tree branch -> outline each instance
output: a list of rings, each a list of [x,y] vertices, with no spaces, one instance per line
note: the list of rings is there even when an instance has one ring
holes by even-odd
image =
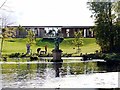
[[[0,9],[4,6],[7,1],[8,0],[5,0],[1,6],[0,5]]]

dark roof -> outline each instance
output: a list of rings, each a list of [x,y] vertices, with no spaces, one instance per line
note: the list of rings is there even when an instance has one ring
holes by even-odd
[[[92,26],[64,26],[61,28],[69,28],[67,29],[72,28],[80,28],[82,29],[87,28],[85,29],[89,28],[87,29],[94,27]]]
[[[65,29],[69,28],[67,29],[72,28],[82,28],[80,29],[84,28],[88,29],[86,28],[91,28],[95,26],[21,26],[27,28],[32,28],[30,27],[35,28],[55,28],[53,27],[60,28],[67,28]],[[16,27],[18,26],[14,26],[12,27]]]
[[[27,27],[25,28],[30,27],[35,27],[33,28],[38,27],[42,28],[49,27],[63,27],[61,26],[21,26],[23,27]],[[14,27],[19,27],[17,26],[11,26]]]

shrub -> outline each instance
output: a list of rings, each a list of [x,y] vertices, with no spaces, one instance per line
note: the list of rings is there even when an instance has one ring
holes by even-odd
[[[106,60],[120,60],[120,55],[115,53],[110,53],[112,54],[106,54],[104,58]]]
[[[9,55],[9,58],[18,57],[20,56],[20,53],[13,53]]]

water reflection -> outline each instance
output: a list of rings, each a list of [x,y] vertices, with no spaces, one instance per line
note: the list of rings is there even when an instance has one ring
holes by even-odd
[[[44,86],[46,82],[55,82],[57,81],[56,79],[61,78],[65,78],[66,76],[73,75],[87,74],[89,73],[90,75],[90,72],[94,73],[94,71],[98,71],[100,67],[97,67],[97,63],[90,63],[88,62],[84,63],[72,62],[74,63],[69,63],[69,61],[65,62],[67,63],[57,63],[59,62],[50,63],[46,62],[42,63],[31,64],[33,63],[21,64],[3,64],[2,66],[3,82],[3,87],[14,87],[18,88],[18,87],[22,88],[27,87],[34,87],[38,88]],[[104,70],[104,68],[102,68],[99,70]],[[55,78],[55,81],[54,80]]]
[[[60,75],[60,68],[62,67],[62,63],[54,62],[53,65],[53,67],[55,71],[55,77],[59,77]]]

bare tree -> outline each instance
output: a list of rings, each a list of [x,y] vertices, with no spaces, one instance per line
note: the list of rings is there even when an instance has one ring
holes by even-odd
[[[11,22],[10,18],[8,13],[11,12],[13,11],[11,11],[7,9],[6,10],[6,5],[5,5],[7,1],[8,0],[5,0],[0,6],[0,10],[2,10],[0,14],[0,22],[1,36],[1,42],[0,53],[0,57],[2,57],[2,52],[3,42],[6,35],[10,35],[7,33],[10,32],[13,34],[13,32],[16,30],[9,28],[6,27],[13,24],[16,22]]]
[[[0,9],[4,6],[7,1],[8,0],[6,0],[1,4]]]
[[[2,53],[2,46],[3,46],[3,36],[1,35],[1,49],[0,49],[0,58],[2,56],[1,53]],[[7,1],[7,0],[6,0],[0,5],[0,11]],[[2,33],[2,26],[1,26],[1,33]],[[2,20],[0,20],[1,22]],[[0,19],[1,19],[1,18]]]
[[[3,44],[5,38],[9,38],[9,36],[5,37],[5,35],[9,35],[9,33],[12,35],[14,31],[15,34],[15,30],[10,28],[8,28],[8,26],[14,24],[14,22],[10,21],[10,20],[9,16],[3,15],[1,17],[1,21],[0,19],[1,23],[0,21],[1,29],[1,37],[2,35],[1,39],[1,43],[0,56],[2,56]],[[4,30],[5,30],[5,31],[4,32]]]
[[[5,28],[10,25],[14,24],[15,22],[14,23],[11,19],[10,21],[10,16],[8,15],[2,14],[0,17],[1,21],[0,19],[1,23],[0,24],[1,24],[1,28]]]

